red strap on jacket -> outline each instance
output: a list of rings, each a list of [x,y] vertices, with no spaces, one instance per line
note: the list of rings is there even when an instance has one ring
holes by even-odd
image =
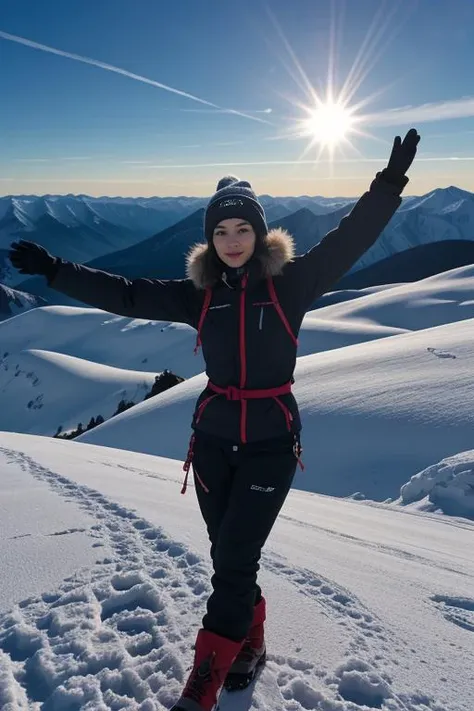
[[[238,401],[252,399],[274,398],[283,395],[291,393],[292,386],[292,382],[290,381],[284,385],[266,389],[243,389],[232,386],[222,387],[216,385],[210,381],[208,381],[207,387],[212,391],[218,394],[226,396],[227,400]]]
[[[273,388],[259,389],[248,389],[238,388],[234,386],[221,387],[208,380],[207,387],[213,394],[203,400],[198,409],[197,418],[198,422],[208,404],[217,396],[222,395],[231,401],[239,401],[246,406],[246,401],[250,399],[262,399],[269,398],[274,399],[282,410],[285,417],[288,431],[290,432],[293,420],[292,414],[288,407],[279,399],[280,396],[291,393],[293,383],[290,381],[281,386]],[[186,490],[189,471],[193,457],[195,435],[193,434],[190,442],[187,459],[184,464],[183,469],[186,473],[181,493],[184,494]],[[295,439],[294,452],[297,460],[302,470],[304,470],[304,466],[300,456],[302,451],[299,439],[295,434]]]
[[[212,289],[208,287],[205,291],[204,303],[202,308],[198,325],[197,332],[196,344],[195,346],[194,353],[196,356],[202,343],[201,340],[201,335],[202,327],[208,311],[211,302],[212,296]]]
[[[298,346],[298,340],[294,334],[289,323],[287,318],[282,308],[277,296],[273,280],[270,276],[267,280],[268,288],[271,300],[286,330],[296,346]]]

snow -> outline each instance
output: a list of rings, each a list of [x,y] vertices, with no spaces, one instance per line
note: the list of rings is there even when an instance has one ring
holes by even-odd
[[[380,501],[399,501],[401,487],[414,475],[438,461],[472,448],[472,413],[474,398],[472,375],[472,332],[474,316],[474,267],[465,267],[417,282],[364,292],[357,299],[351,291],[347,300],[308,313],[301,330],[295,389],[302,413],[305,472],[298,471],[294,487],[308,491]],[[11,405],[0,412],[0,429],[53,435],[61,424],[65,430],[98,415],[109,418],[122,397],[141,403],[81,436],[79,441],[180,459],[185,458],[195,400],[205,384],[202,358],[193,354],[195,331],[185,326],[127,319],[96,310],[55,306],[32,310],[0,324],[0,341],[10,346],[0,365],[0,391]],[[157,397],[142,402],[146,388],[165,367],[188,379]],[[470,512],[469,491],[459,487],[456,511]],[[439,511],[453,512],[453,501],[447,507],[439,505]]]
[[[59,425],[65,427],[87,422],[99,414],[112,413],[122,397],[136,401],[136,389],[153,381],[153,376],[168,368],[181,377],[190,378],[203,372],[204,365],[201,354],[194,356],[195,331],[187,326],[120,317],[95,309],[59,306],[49,306],[28,311],[0,323],[0,342],[9,348],[0,348],[0,393],[13,403],[11,410],[0,412],[0,429],[53,435]],[[354,290],[338,296],[338,302],[307,313],[300,334],[299,356],[312,355],[315,365],[314,355],[333,350],[386,338],[474,317],[474,267],[464,267],[412,284],[393,285],[389,288],[363,290],[357,299]],[[193,382],[189,395],[192,399],[203,382],[202,378]],[[181,452],[174,448],[168,456],[179,457]],[[189,423],[190,411],[186,410],[184,423]],[[131,439],[119,437],[123,447]],[[141,439],[136,446],[148,448]],[[182,426],[178,438],[184,435]],[[114,369],[99,368],[98,364]],[[67,401],[62,395],[68,391]],[[110,446],[120,446],[113,441]]]
[[[45,305],[47,302],[40,297],[10,288],[0,283],[0,321],[27,310],[40,306]]]
[[[106,419],[112,416],[121,400],[137,402],[142,400],[151,389],[155,378],[151,373],[114,368],[57,353],[33,349],[27,349],[14,356],[0,357],[0,383],[4,383],[0,391],[8,395],[9,407],[0,412],[0,429],[7,431],[20,431],[32,433],[54,435],[61,424],[63,431],[75,428],[80,421],[85,427],[92,417],[96,418],[99,414]]]
[[[340,496],[348,496],[360,492],[366,497],[380,501],[398,496],[400,487],[414,474],[437,460],[472,448],[472,413],[474,406],[474,386],[472,374],[474,318],[461,322],[399,335],[299,358],[296,370],[294,392],[299,403],[303,421],[304,472],[298,471],[294,484],[297,488]],[[81,441],[171,457],[177,459],[184,459],[195,400],[205,383],[205,377],[202,373],[139,405],[81,436]]]
[[[401,210],[407,209],[412,210],[421,206],[425,211],[434,212],[440,212],[447,208],[449,209],[452,205],[459,205],[463,200],[467,203],[473,200],[473,194],[469,192],[454,186],[444,188],[438,188],[420,197],[410,197],[405,199],[402,203]]]
[[[187,496],[180,496],[181,462],[103,447],[12,433],[0,434],[0,460],[2,497],[6,488],[21,507],[40,492],[53,497],[46,521],[43,507],[31,507],[13,530],[39,538],[53,532],[65,534],[51,537],[54,546],[70,538],[84,546],[84,556],[95,555],[93,563],[77,556],[56,580],[44,581],[40,564],[25,556],[21,567],[30,580],[28,593],[19,585],[14,604],[0,616],[0,707],[8,711],[19,708],[46,711],[65,709],[168,709],[179,694],[192,658],[192,646],[209,591],[208,541],[191,486]],[[292,490],[271,536],[262,559],[261,579],[269,605],[267,629],[269,660],[253,690],[223,697],[222,711],[240,708],[351,711],[380,708],[386,711],[472,711],[474,699],[472,680],[474,653],[472,521],[340,499]],[[51,551],[43,550],[36,560],[49,567]],[[66,528],[83,528],[81,535]]]
[[[66,501],[49,487],[45,482],[31,477],[31,473],[27,471],[18,455],[11,454],[6,465],[2,456],[0,484],[1,495],[0,500],[1,534],[0,553],[0,568],[4,573],[0,590],[0,613],[7,612],[14,603],[18,603],[39,591],[50,589],[59,584],[65,576],[74,574],[78,566],[94,565],[97,555],[88,532],[95,524],[95,520],[72,501]]]
[[[440,462],[432,465],[411,477],[410,481],[401,487],[401,501],[405,504],[417,503],[416,508],[423,510],[440,511],[474,519],[474,449],[444,459]]]
[[[268,601],[268,662],[254,688],[222,698],[221,711],[369,711],[471,711],[474,707],[474,538],[474,454],[472,438],[474,330],[474,267],[463,267],[422,281],[328,295],[333,302],[307,314],[301,331],[295,390],[302,414],[305,472],[299,472],[263,553],[260,580]],[[181,497],[182,469],[196,397],[206,382],[201,355],[193,356],[195,332],[186,326],[119,317],[94,309],[48,306],[19,314],[0,324],[0,466],[0,707],[4,711],[105,711],[119,709],[148,711],[168,709],[179,695],[192,661],[192,647],[210,589],[209,542],[192,487]],[[141,400],[164,367],[187,380],[141,403],[70,442],[46,436],[97,415],[110,416],[121,398]]]
[[[395,285],[391,288],[378,291],[357,300],[346,301],[326,307],[313,313],[324,320],[364,321],[391,328],[399,328],[417,330],[468,319],[474,317],[474,265],[458,268],[408,284]]]
[[[0,353],[4,348],[12,355],[29,348],[57,352],[114,367],[158,373],[167,368],[184,378],[202,371],[204,363],[200,355],[196,357],[192,353],[196,336],[195,331],[188,326],[121,317],[95,309],[60,306],[49,306],[24,313],[0,323]]]

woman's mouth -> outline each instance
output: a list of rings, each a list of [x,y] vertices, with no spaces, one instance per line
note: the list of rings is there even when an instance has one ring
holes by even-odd
[[[231,258],[237,258],[242,256],[243,252],[236,252],[234,253],[226,253],[226,257]]]

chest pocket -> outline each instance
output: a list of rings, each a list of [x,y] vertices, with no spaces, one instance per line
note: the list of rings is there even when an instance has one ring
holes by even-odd
[[[298,346],[298,339],[294,334],[278,299],[272,277],[267,277],[267,284],[269,300],[258,302],[253,302],[253,307],[259,307],[258,318],[258,330],[263,331],[266,309],[270,308],[275,311],[293,342]],[[196,345],[194,351],[196,354],[201,346],[201,333],[204,321],[211,307],[212,294],[212,290],[209,286],[206,290],[202,309],[197,329]],[[222,307],[224,314],[230,305],[223,304]],[[246,285],[246,278],[244,278],[244,290]]]

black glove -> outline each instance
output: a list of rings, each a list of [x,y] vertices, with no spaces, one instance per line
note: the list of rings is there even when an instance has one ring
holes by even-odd
[[[394,140],[392,150],[387,167],[382,172],[382,176],[386,181],[395,185],[403,187],[408,183],[408,179],[405,175],[414,160],[417,150],[417,146],[420,140],[420,137],[416,129],[412,128],[407,133],[402,141],[400,136],[396,136]]]
[[[57,270],[60,260],[52,255],[43,247],[35,243],[23,240],[11,244],[11,249],[8,256],[12,264],[20,273],[32,275],[36,274],[45,275],[48,279],[52,278]]]

